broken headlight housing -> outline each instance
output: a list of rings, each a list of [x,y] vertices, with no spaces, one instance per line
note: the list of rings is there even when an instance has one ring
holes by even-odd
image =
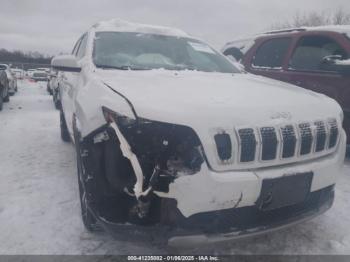
[[[123,135],[128,142],[132,150],[137,156],[141,164],[144,173],[151,173],[157,164],[164,171],[175,173],[181,171],[188,173],[193,173],[197,172],[204,161],[202,147],[199,138],[193,129],[186,126],[150,120],[142,118],[131,118],[115,112],[105,107],[102,108],[105,119],[108,123],[115,122]]]
[[[105,107],[102,107],[103,114],[107,123],[111,123],[114,122],[119,126],[125,126],[125,127],[134,125],[135,124],[137,120],[135,118],[131,118],[121,114],[115,112]]]

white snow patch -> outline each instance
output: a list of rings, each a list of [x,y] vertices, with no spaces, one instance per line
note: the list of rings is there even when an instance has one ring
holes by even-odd
[[[164,35],[182,37],[189,37],[189,35],[183,31],[179,29],[167,27],[151,25],[136,23],[134,23],[119,19],[112,19],[110,20],[102,21],[94,25],[93,28],[97,31],[104,31],[127,32],[132,32],[150,34]]]

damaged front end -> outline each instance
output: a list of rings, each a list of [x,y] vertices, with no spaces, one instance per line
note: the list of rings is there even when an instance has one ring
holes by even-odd
[[[223,240],[267,231],[310,218],[330,208],[334,198],[334,186],[332,185],[309,193],[305,200],[296,204],[270,210],[265,210],[256,202],[260,193],[259,175],[250,171],[242,171],[218,173],[209,169],[200,140],[194,130],[189,127],[144,119],[138,117],[132,118],[121,115],[106,108],[102,108],[107,124],[85,137],[77,140],[82,166],[82,175],[85,191],[85,200],[90,211],[103,227],[119,238],[136,241],[155,240],[163,243],[171,239],[182,239],[186,236],[196,235],[215,236],[224,236]],[[336,156],[328,156],[335,166],[338,160]],[[330,163],[319,164],[321,170]],[[292,172],[282,167],[279,172]]]
[[[87,192],[87,203],[92,212],[98,219],[110,224],[133,224],[142,226],[159,225],[170,225],[169,214],[169,209],[176,208],[176,201],[172,199],[162,198],[153,192],[169,192],[169,184],[181,176],[191,176],[199,171],[204,160],[200,140],[193,130],[189,127],[139,118],[133,119],[118,114],[104,107],[103,113],[107,122],[105,126],[80,140],[79,145],[83,167],[85,188]],[[176,215],[182,215],[177,210]]]

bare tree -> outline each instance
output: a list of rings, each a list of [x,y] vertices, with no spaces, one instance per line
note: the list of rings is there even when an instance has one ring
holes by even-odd
[[[333,15],[333,21],[332,21],[334,25],[337,25],[350,24],[350,13],[346,13],[343,9],[340,8],[339,7]]]
[[[291,20],[283,21],[285,22],[280,22],[273,24],[271,28],[274,29],[292,28],[306,26],[311,26],[334,25],[339,25],[350,24],[350,13],[346,13],[341,7],[336,10],[331,12],[327,11],[318,12],[314,11],[309,13],[300,13],[299,11],[295,13]]]

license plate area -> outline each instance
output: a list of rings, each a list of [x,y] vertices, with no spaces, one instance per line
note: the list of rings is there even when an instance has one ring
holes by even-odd
[[[304,201],[310,191],[313,176],[313,172],[309,172],[305,173],[301,173],[286,175],[282,177],[270,179],[264,179],[262,183],[262,187],[260,195],[256,204],[257,204],[258,208],[264,211],[266,211],[280,208],[293,205]]]

